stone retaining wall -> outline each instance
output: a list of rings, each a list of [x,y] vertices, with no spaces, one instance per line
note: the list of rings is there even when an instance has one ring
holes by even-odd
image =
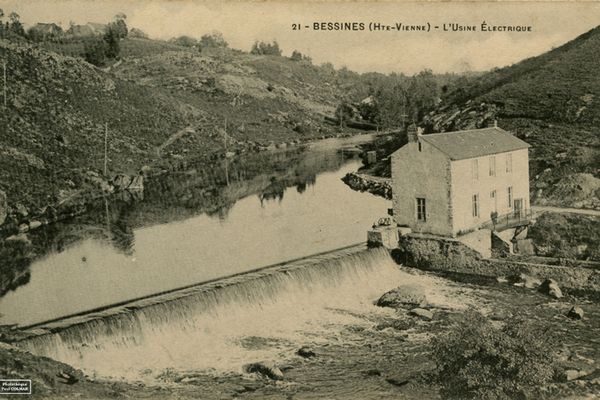
[[[515,275],[521,273],[537,277],[541,279],[550,278],[555,279],[561,287],[586,291],[600,292],[600,270],[585,264],[565,266],[523,262],[509,259],[482,259],[479,254],[462,243],[454,239],[431,236],[421,236],[407,235],[400,238],[399,247],[391,253],[396,261],[405,265],[427,270],[492,277]]]

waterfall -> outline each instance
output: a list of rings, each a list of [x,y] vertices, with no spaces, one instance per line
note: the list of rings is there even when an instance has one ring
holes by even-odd
[[[289,354],[299,345],[335,333],[330,327],[346,323],[362,323],[356,314],[339,310],[380,312],[372,304],[384,292],[404,282],[413,276],[399,270],[384,248],[367,249],[363,244],[347,248],[286,263],[140,300],[66,321],[53,322],[42,326],[42,333],[20,342],[19,345],[35,354],[48,356],[102,376],[135,379],[142,370],[158,371],[165,368],[228,371],[238,371],[244,363]]]

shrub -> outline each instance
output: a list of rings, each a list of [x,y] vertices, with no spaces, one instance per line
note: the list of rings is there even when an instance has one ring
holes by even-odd
[[[106,61],[106,55],[108,47],[105,41],[99,38],[86,42],[84,46],[84,53],[83,55],[86,61],[94,65],[99,66],[103,66]]]
[[[119,35],[122,34],[118,32],[117,25],[110,24],[108,27],[107,31],[104,36],[104,40],[107,46],[105,54],[107,58],[115,59],[119,57],[120,53],[120,39]]]
[[[215,32],[203,35],[200,40],[200,45],[203,47],[221,47],[226,48],[228,45],[223,36],[221,32]]]
[[[250,52],[251,54],[260,55],[270,55],[281,56],[282,51],[276,41],[274,41],[271,43],[267,43],[260,41],[262,42],[255,42]]]
[[[180,46],[187,47],[197,47],[199,44],[198,40],[189,36],[188,36],[182,35],[184,36],[178,36],[180,37],[170,39],[169,42]]]
[[[442,398],[453,399],[512,399],[529,398],[534,390],[552,379],[554,372],[554,339],[550,334],[537,332],[532,326],[520,320],[511,320],[501,329],[496,328],[480,314],[469,311],[458,324],[448,334],[433,339],[433,351],[437,366],[437,377],[441,386]]]

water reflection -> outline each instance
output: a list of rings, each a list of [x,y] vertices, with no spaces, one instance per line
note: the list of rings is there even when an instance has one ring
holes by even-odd
[[[131,193],[102,199],[90,205],[84,215],[31,232],[25,241],[0,243],[0,255],[3,259],[0,299],[0,323],[31,323],[209,279],[364,240],[364,230],[387,206],[384,201],[367,194],[351,192],[340,181],[341,174],[359,167],[360,161],[339,153],[334,146],[309,150],[296,149],[274,153],[261,153],[223,161],[213,166],[192,165],[186,170],[146,181],[143,198]],[[353,201],[344,198],[343,206],[333,206],[343,196],[350,196]]]

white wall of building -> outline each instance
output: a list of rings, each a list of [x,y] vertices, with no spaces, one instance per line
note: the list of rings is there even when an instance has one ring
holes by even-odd
[[[451,162],[452,176],[452,187],[453,233],[457,233],[466,231],[479,224],[490,220],[492,211],[497,211],[499,215],[505,214],[513,211],[514,199],[523,199],[523,209],[529,209],[529,190],[528,149],[521,149],[516,151],[469,159],[455,161]],[[479,216],[473,216],[473,198],[475,194],[479,194]],[[490,162],[491,157],[495,157],[495,175],[489,176]],[[508,201],[508,187],[513,187],[512,205]],[[478,174],[474,177],[473,170],[473,160],[477,160],[478,168]],[[512,168],[507,168],[507,156],[512,158]],[[490,195],[495,190],[495,199]]]
[[[452,221],[450,213],[451,198],[450,185],[450,160],[446,155],[426,142],[421,142],[421,152],[417,142],[410,142],[393,154],[391,159],[394,219],[397,224],[411,227],[414,232],[429,233],[448,236],[452,235]],[[427,222],[419,222],[417,219],[416,198],[426,198]]]

